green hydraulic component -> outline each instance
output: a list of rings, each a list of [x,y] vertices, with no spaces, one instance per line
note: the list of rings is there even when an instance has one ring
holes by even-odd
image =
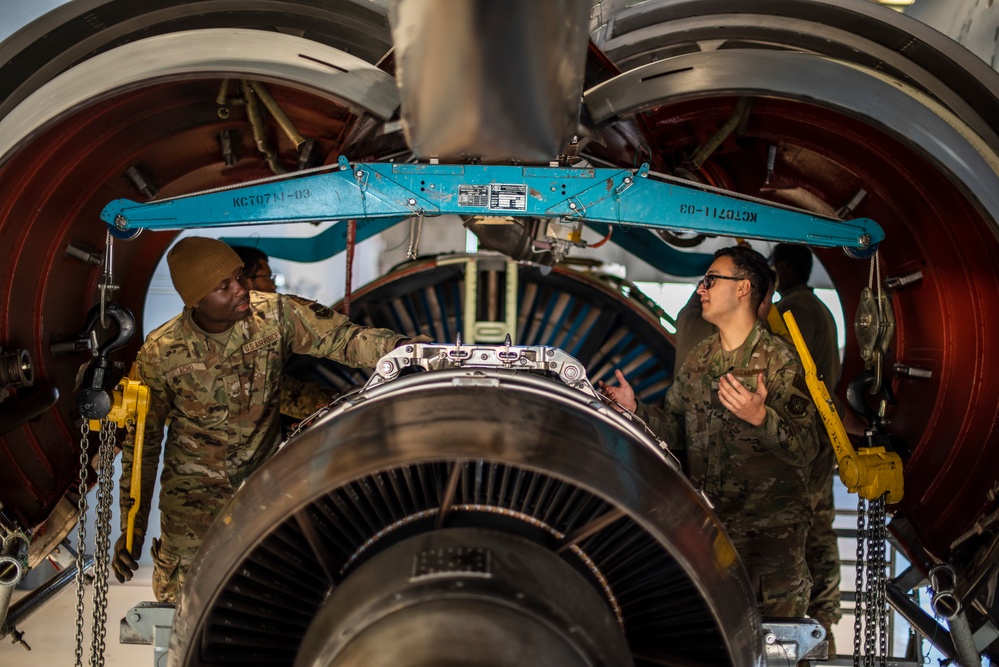
[[[465,264],[463,320],[464,343],[503,343],[508,335],[511,340],[517,340],[518,290],[518,265],[514,260],[497,257],[482,257],[472,256],[450,260],[445,258],[438,260],[438,265],[446,265],[456,261]]]

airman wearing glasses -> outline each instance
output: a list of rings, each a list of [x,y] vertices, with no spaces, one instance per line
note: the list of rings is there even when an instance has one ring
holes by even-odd
[[[676,331],[674,335],[675,353],[675,370],[680,367],[692,349],[700,342],[709,336],[717,332],[717,327],[703,319],[701,302],[699,290],[695,288],[687,302],[676,315],[675,323]],[[762,301],[757,312],[758,318],[767,326],[769,316],[772,306],[772,299],[776,286],[776,271],[770,270],[769,288]]]
[[[269,263],[269,256],[257,248],[249,246],[232,246],[233,250],[240,256],[244,263],[244,267],[241,278],[248,290],[252,290],[271,293],[276,292],[277,288],[275,281],[276,274],[273,273]]]
[[[640,403],[621,372],[615,371],[620,386],[601,385],[605,395],[642,419],[683,461],[690,481],[706,494],[733,541],[754,586],[762,614],[767,617],[804,617],[812,582],[804,558],[805,538],[811,518],[811,505],[807,496],[807,474],[817,450],[816,416],[798,356],[788,343],[773,335],[760,323],[757,312],[769,287],[769,268],[763,256],[746,246],[720,249],[697,289],[704,319],[719,330],[695,346],[679,369],[662,407]]]

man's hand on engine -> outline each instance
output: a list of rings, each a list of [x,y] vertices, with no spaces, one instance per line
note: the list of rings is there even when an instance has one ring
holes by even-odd
[[[635,396],[634,390],[625,378],[624,374],[619,370],[615,370],[615,375],[619,383],[619,386],[608,385],[602,381],[598,382],[598,388],[602,394],[616,403],[620,407],[633,412],[637,409],[637,402]]]
[[[126,548],[126,534],[122,534],[115,543],[111,566],[119,583],[124,583],[131,580],[138,567],[138,559],[143,546],[144,534],[136,529],[133,535],[133,546],[130,553]]]
[[[433,342],[432,337],[425,335],[421,334],[413,337],[405,338],[400,340],[396,347],[399,347],[405,345],[425,343],[429,343]]]

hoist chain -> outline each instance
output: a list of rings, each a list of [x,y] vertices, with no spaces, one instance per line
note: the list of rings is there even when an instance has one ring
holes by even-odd
[[[82,667],[83,645],[84,589],[85,582],[84,567],[86,546],[87,498],[87,481],[89,460],[88,447],[88,425],[85,419],[81,426],[79,485],[76,574],[76,630],[75,667]]]
[[[92,636],[91,667],[103,667],[104,661],[105,641],[107,614],[106,615],[110,551],[111,519],[113,495],[113,466],[115,438],[115,426],[108,418],[101,421],[97,499],[97,510],[94,576],[94,604],[93,617],[94,631]]]
[[[869,502],[858,496],[858,520],[856,580],[856,597],[854,627],[854,667],[859,667],[862,654],[864,667],[886,667],[888,652],[888,630],[887,626],[888,610],[886,591],[887,575],[886,543],[887,539],[885,503],[887,497],[883,495],[877,499]],[[863,640],[863,652],[860,646]]]
[[[100,442],[97,458],[97,483],[94,560],[92,580],[93,584],[93,604],[90,667],[104,667],[104,658],[107,615],[107,600],[110,551],[111,517],[113,494],[113,471],[114,449],[116,440],[114,423],[106,419],[101,421]],[[84,421],[81,427],[79,492],[77,537],[78,541],[76,583],[76,628],[75,667],[83,667],[84,588],[86,581],[84,572],[87,532],[87,483],[89,464],[88,422]]]
[[[876,615],[878,623],[877,632],[879,639],[879,645],[880,667],[886,667],[888,654],[888,608],[886,590],[888,576],[886,550],[887,540],[886,517],[886,493],[870,503],[871,513],[870,521],[874,525],[872,538],[876,546],[877,556],[872,561],[871,567],[877,567],[877,573],[875,590],[876,594]]]
[[[866,546],[866,500],[858,494],[857,519],[856,574],[855,585],[854,636],[853,667],[860,667],[862,637],[864,609],[867,605],[865,588]]]

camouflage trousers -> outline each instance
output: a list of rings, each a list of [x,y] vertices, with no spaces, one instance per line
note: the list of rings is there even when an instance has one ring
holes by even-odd
[[[154,563],[153,588],[157,600],[176,603],[185,581],[188,570],[214,520],[231,496],[231,488],[197,482],[191,484],[187,490],[160,494],[160,537],[151,550],[151,555]]]
[[[813,511],[813,520],[806,539],[805,556],[813,581],[807,613],[812,618],[816,619],[829,631],[833,625],[841,619],[840,598],[841,571],[837,540],[833,527],[834,513],[833,479],[835,464],[835,455],[827,438],[820,438],[821,445],[819,453],[812,465],[809,487]]]
[[[729,533],[745,566],[756,595],[761,614],[764,618],[804,618],[807,609],[812,582],[804,557],[806,535],[808,527],[805,522],[780,527],[739,533]]]

